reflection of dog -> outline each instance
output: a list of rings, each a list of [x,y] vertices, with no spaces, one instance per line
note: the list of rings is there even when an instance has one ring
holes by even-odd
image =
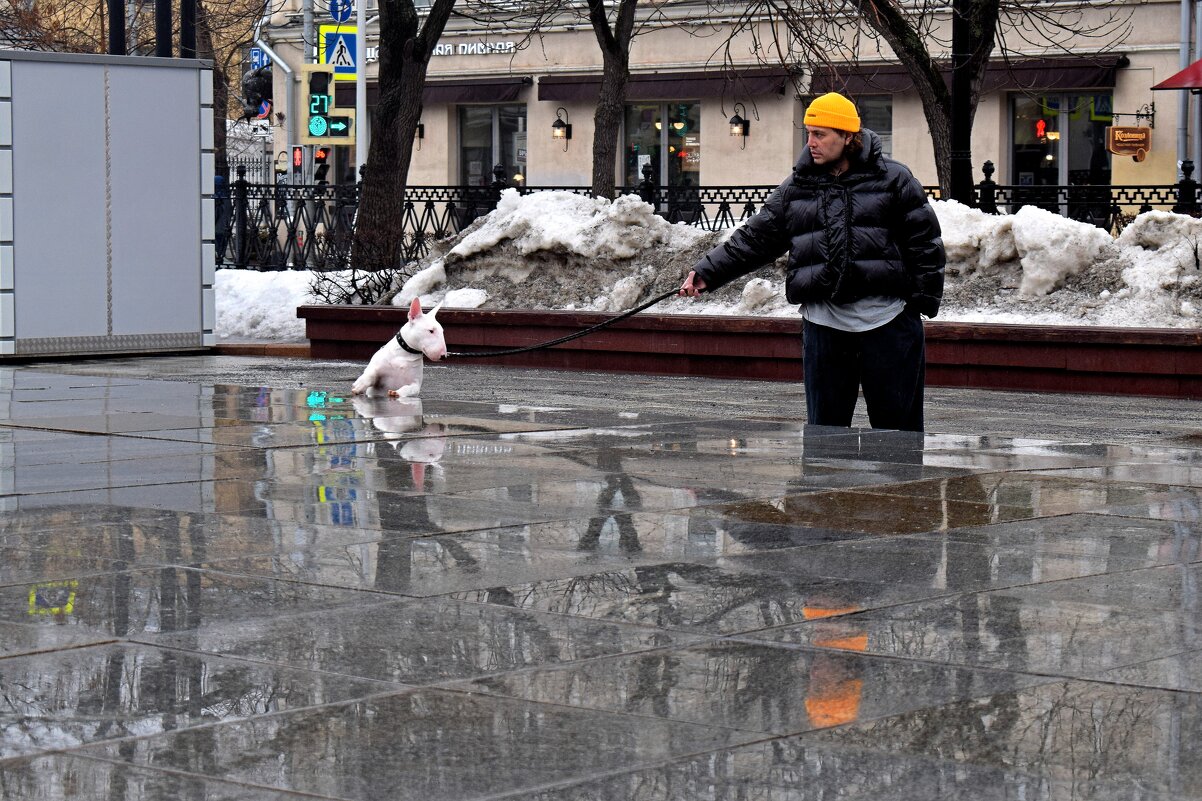
[[[353,397],[352,402],[357,414],[366,419],[370,419],[374,427],[384,434],[384,442],[389,442],[400,457],[411,464],[411,472],[415,488],[423,491],[425,482],[425,466],[435,464],[441,459],[446,445],[445,426],[439,423],[424,423],[421,400],[414,398],[398,402],[383,400],[375,401],[362,397]]]
[[[424,357],[436,361],[446,356],[446,346],[442,328],[435,317],[439,307],[435,307],[429,314],[423,313],[419,300],[415,297],[411,304],[407,321],[400,331],[374,354],[364,372],[352,385],[352,394],[385,392],[392,397],[416,397],[421,390]]]

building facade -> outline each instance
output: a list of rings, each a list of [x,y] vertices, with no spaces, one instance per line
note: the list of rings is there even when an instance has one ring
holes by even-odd
[[[779,31],[761,30],[727,41],[729,27],[703,3],[675,4],[643,28],[631,47],[631,73],[616,176],[619,186],[637,186],[646,169],[660,186],[725,186],[774,185],[789,173],[804,141],[803,113],[808,98],[832,89],[846,92],[859,106],[865,125],[881,135],[888,154],[909,165],[925,185],[937,185],[934,155],[920,100],[906,72],[886,50],[862,48],[855,66],[787,72],[779,62],[757,56]],[[1082,184],[1145,185],[1170,184],[1178,179],[1179,159],[1197,149],[1197,99],[1185,91],[1153,92],[1151,87],[1181,69],[1182,6],[1179,2],[1130,3],[1131,18],[1121,41],[1093,36],[1107,10],[1082,10],[1076,38],[1059,51],[1012,41],[1009,62],[990,68],[975,117],[971,154],[977,180],[986,159],[996,166],[996,182],[1023,186]],[[424,99],[420,141],[416,142],[409,177],[410,185],[484,186],[492,182],[497,165],[509,184],[583,187],[590,184],[593,114],[601,79],[601,55],[588,22],[555,27],[532,39],[525,29],[452,20],[432,57]],[[290,0],[262,31],[262,38],[292,71],[274,70],[276,107],[287,115],[288,82],[298,80],[305,57],[299,0]],[[1107,153],[1104,129],[1112,124],[1152,126],[1152,147],[1142,161]],[[376,98],[375,20],[355,68],[366,68],[368,112]],[[339,35],[355,33],[354,20],[338,26],[327,16],[314,33],[322,61],[327,42],[333,54]],[[336,148],[336,177],[345,180],[353,171],[353,146]],[[354,81],[348,73],[336,80],[338,105],[354,107]],[[931,33],[932,41],[950,42],[950,18],[944,18]],[[730,119],[737,114],[750,122],[745,135],[731,135]],[[571,124],[571,139],[552,136],[556,120]],[[278,152],[293,144],[282,125],[275,136]]]

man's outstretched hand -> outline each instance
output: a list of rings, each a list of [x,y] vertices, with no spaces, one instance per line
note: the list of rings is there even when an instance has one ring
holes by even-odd
[[[690,272],[679,290],[678,296],[697,298],[706,288],[706,283],[704,279],[696,275],[695,271]]]

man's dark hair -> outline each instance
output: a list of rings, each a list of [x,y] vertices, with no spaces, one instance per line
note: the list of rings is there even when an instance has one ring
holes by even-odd
[[[848,156],[857,156],[862,153],[864,146],[863,137],[861,132],[856,132],[851,134],[851,140],[846,144],[845,151]]]

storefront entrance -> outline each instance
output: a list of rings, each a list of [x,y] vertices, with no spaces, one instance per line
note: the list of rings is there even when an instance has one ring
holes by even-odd
[[[459,106],[459,168],[460,184],[468,186],[481,187],[490,185],[494,181],[493,169],[497,164],[503,167],[506,181],[511,184],[520,183],[526,174],[527,146],[526,106],[517,104],[486,106]]]
[[[699,187],[701,155],[700,103],[696,101],[627,105],[625,117],[625,162],[623,180],[625,186],[636,187],[643,179],[643,166],[651,165],[651,180],[659,186],[674,187]]]
[[[1112,93],[1107,92],[1094,94],[1050,94],[1038,96],[1012,95],[1013,142],[1011,183],[1020,186],[1110,185],[1111,177],[1110,157],[1105,148],[1105,128],[1112,124]]]

